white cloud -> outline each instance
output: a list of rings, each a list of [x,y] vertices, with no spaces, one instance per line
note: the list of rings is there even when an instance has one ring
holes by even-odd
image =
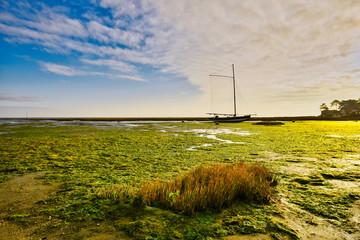
[[[114,27],[112,28],[95,21],[90,21],[87,25],[89,33],[92,38],[97,40],[103,43],[115,43],[122,44],[128,46],[138,46],[143,37],[142,36],[141,34],[134,32],[122,30],[118,28]]]
[[[55,13],[49,9],[45,9],[45,13],[39,12],[36,18],[31,21],[24,21],[24,25],[42,32],[56,34],[64,36],[77,37],[87,37],[88,33],[82,23],[77,19],[72,19],[62,14]]]
[[[112,73],[104,72],[88,71],[77,69],[77,68],[53,63],[45,62],[38,62],[41,66],[43,71],[50,72],[60,75],[69,77],[78,76],[100,76],[108,78],[121,79],[127,79],[137,81],[145,82],[146,80],[138,76],[131,75],[127,75]]]
[[[40,41],[44,43],[47,42],[58,42],[60,38],[56,35],[46,33],[42,33],[28,28],[22,27],[16,27],[7,25],[0,23],[0,29],[2,33],[12,36],[17,37],[19,40],[26,39],[30,41]]]
[[[132,72],[136,71],[136,69],[134,65],[131,65],[126,63],[122,61],[118,61],[113,59],[98,59],[94,60],[90,59],[81,59],[82,62],[93,65],[100,66],[107,66],[111,69],[122,72]]]
[[[44,71],[46,71],[51,72],[56,74],[70,77],[72,76],[87,75],[87,73],[83,71],[76,70],[75,68],[67,66],[51,63],[44,62],[40,62],[40,63],[42,66]]]
[[[128,75],[115,74],[111,76],[114,78],[125,79],[133,80],[134,81],[146,82],[148,81],[140,77],[136,76]]]
[[[59,35],[75,37],[87,37],[88,33],[80,20],[76,19],[72,19],[68,17],[61,13],[57,13],[55,10],[50,8],[43,4],[42,3],[40,10],[36,8],[32,8],[31,6],[26,6],[21,12],[16,15],[5,12],[1,12],[0,21],[16,27],[25,27],[32,30],[37,31],[40,33],[56,34]]]
[[[13,15],[9,13],[5,12],[1,12],[0,17],[0,21],[4,22],[8,22],[9,23],[18,21],[18,19]]]
[[[104,8],[108,8],[112,9],[113,16],[116,17],[120,17],[124,15],[134,18],[138,17],[138,16],[143,14],[145,10],[149,7],[150,4],[147,1],[137,0],[130,1],[126,0],[100,0],[99,2],[100,6]]]

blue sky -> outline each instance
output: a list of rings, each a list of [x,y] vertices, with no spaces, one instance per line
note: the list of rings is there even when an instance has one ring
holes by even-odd
[[[208,74],[224,68],[224,74],[230,74],[228,66],[235,64],[239,92],[244,93],[238,99],[239,113],[256,113],[260,116],[318,115],[321,102],[329,103],[335,99],[358,99],[360,95],[360,1],[343,0],[295,1],[277,0],[238,1],[234,0],[215,1],[186,0],[172,1],[129,0],[33,1],[4,1],[0,2],[0,117],[23,117],[27,114],[33,117],[64,117],[68,116],[91,117],[204,116],[208,112],[230,111],[228,99],[223,102],[219,96],[231,94],[223,88],[228,84],[226,79],[210,79]],[[219,104],[215,105],[211,98],[216,88]]]

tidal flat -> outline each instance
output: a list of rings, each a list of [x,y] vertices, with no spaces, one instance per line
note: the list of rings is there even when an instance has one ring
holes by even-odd
[[[256,125],[250,122],[216,125],[210,122],[130,122],[42,121],[1,121],[0,126],[0,239],[229,239],[360,239],[360,121],[306,121],[286,122],[282,125]],[[210,209],[189,215],[156,206],[139,206],[130,201],[126,202],[119,201],[117,189],[128,188],[136,189],[149,182],[168,182],[200,166],[209,166],[217,164],[235,164],[240,162],[259,164],[269,169],[278,178],[270,203],[258,203],[241,199],[217,211]]]

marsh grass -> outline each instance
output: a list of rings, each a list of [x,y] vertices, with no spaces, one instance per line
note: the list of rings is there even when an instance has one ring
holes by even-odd
[[[252,201],[259,203],[268,203],[273,193],[272,186],[276,185],[277,181],[274,174],[266,168],[257,164],[250,164],[241,162],[236,164],[219,164],[207,166],[203,165],[168,182],[152,182],[144,184],[137,191],[130,187],[112,186],[99,192],[99,195],[119,199],[124,202],[132,200],[137,207],[146,205],[159,207],[185,213],[191,215],[198,211],[204,211],[211,210],[220,211],[223,207],[231,205],[235,200]]]

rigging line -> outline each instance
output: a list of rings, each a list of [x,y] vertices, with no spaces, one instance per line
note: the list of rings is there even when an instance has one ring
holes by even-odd
[[[220,75],[211,74],[208,76],[212,77],[217,76],[215,77],[220,77],[233,78],[232,76]]]
[[[210,95],[210,104],[211,114],[214,115],[219,115],[234,116],[234,113],[232,113],[224,114],[224,110],[223,105],[226,101],[226,106],[230,106],[230,100],[233,105],[233,100],[232,100],[228,97],[233,95],[231,94],[234,94],[229,92],[232,87],[230,87],[231,81],[228,80],[232,79],[232,77],[228,78],[224,81],[218,81],[220,77],[212,76],[208,75],[208,78],[210,87],[209,91]],[[229,109],[225,107],[225,112],[234,112]],[[225,95],[224,93],[225,90]]]
[[[213,89],[211,79],[209,75],[209,79],[207,80],[209,80],[210,90],[210,110],[213,111]]]
[[[246,90],[245,92],[244,88],[239,88],[238,84],[236,84],[237,91],[238,89],[241,93],[241,97],[242,95],[245,101],[245,104],[248,106],[250,111],[255,113],[256,116],[256,112],[253,106],[250,102],[247,93],[246,95]],[[236,82],[238,83],[240,82],[241,84],[241,79],[240,79]]]
[[[222,72],[226,69],[231,67],[233,65],[228,65],[230,66],[226,66],[226,67],[211,74],[209,74],[209,76],[213,75],[217,73]]]

